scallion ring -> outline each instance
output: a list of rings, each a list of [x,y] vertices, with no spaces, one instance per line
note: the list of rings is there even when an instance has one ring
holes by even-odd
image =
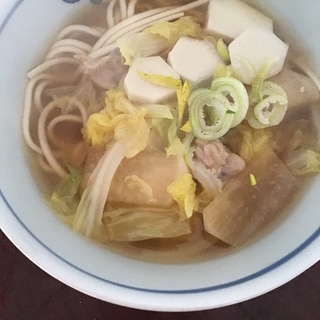
[[[248,110],[249,104],[249,100],[247,91],[244,85],[240,81],[235,78],[231,77],[221,77],[213,80],[211,86],[211,90],[217,93],[224,95],[228,100],[230,104],[230,110],[234,112],[234,116],[233,121],[231,125],[232,128],[238,125],[243,121],[246,116]]]
[[[270,81],[265,81],[262,86],[261,91],[262,100],[257,103],[248,113],[248,121],[250,125],[254,128],[258,129],[278,125],[282,121],[284,117],[288,107],[288,99],[285,91],[278,85]]]
[[[287,108],[288,102],[286,98],[282,96],[278,95],[273,95],[267,97],[264,99],[254,107],[253,112],[254,117],[251,117],[247,120],[252,127],[257,129],[272,126],[278,125],[283,119],[285,115]]]
[[[204,89],[200,88],[192,92],[188,99],[189,117],[194,135],[199,139],[208,140],[213,140],[221,138],[231,127],[235,115],[226,112],[232,108],[229,101],[223,94],[215,92],[209,89]]]

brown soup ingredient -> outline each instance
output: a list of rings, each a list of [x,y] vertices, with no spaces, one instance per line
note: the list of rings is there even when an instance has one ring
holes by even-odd
[[[252,160],[245,169],[232,179],[225,187],[223,192],[219,194],[205,209],[203,213],[205,230],[212,235],[229,244],[236,246],[243,244],[249,238],[258,232],[260,228],[273,219],[275,215],[283,209],[290,200],[292,195],[297,188],[298,184],[296,180],[286,167],[273,151],[269,150],[265,150],[254,158]],[[254,176],[256,180],[256,185],[252,185],[250,179],[250,175]]]

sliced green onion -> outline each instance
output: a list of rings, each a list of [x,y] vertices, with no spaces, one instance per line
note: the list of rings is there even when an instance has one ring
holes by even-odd
[[[252,186],[258,185],[257,184],[256,178],[254,174],[251,174],[249,175],[251,187]]]
[[[271,126],[279,124],[282,120],[286,111],[287,101],[284,96],[274,95],[266,98],[259,103],[254,109],[254,113],[256,117],[256,118],[262,125]]]
[[[230,61],[230,57],[228,48],[224,41],[220,38],[217,42],[216,49],[218,54],[225,62],[229,62]]]
[[[285,91],[282,87],[275,83],[271,81],[264,81],[263,85],[261,89],[261,93],[262,99],[268,96],[275,95],[279,95],[287,98],[287,95]]]
[[[233,69],[231,65],[226,65],[222,63],[218,63],[218,64],[214,72],[213,77],[214,79],[224,77],[234,77],[235,75],[234,69]]]
[[[232,77],[221,77],[213,80],[211,84],[211,90],[212,90],[223,95],[229,100],[230,106],[228,113],[234,112],[234,116],[233,121],[231,127],[234,127],[238,125],[243,121],[246,116],[249,106],[249,100],[247,91],[244,85],[238,80]]]
[[[283,119],[287,110],[288,106],[288,100],[287,96],[285,92],[281,87],[270,81],[265,81],[262,86],[261,92],[262,100],[255,105],[248,113],[248,122],[251,127],[258,129],[278,125]]]
[[[234,115],[228,114],[227,112],[230,108],[230,102],[224,95],[213,91],[213,90],[201,88],[192,92],[188,99],[189,111],[189,117],[194,135],[198,138],[205,140],[214,140],[223,136],[231,127],[233,121]]]
[[[270,70],[272,64],[267,62],[265,63],[264,63],[262,67],[255,77],[252,82],[252,87],[251,91],[250,96],[251,103],[256,103],[262,100],[263,98],[262,89],[263,91],[263,86]]]

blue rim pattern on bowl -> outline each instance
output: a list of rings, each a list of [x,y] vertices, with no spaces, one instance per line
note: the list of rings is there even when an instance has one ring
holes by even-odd
[[[269,266],[258,271],[252,274],[234,281],[214,286],[205,287],[196,289],[184,290],[159,290],[149,289],[131,286],[126,285],[109,280],[95,275],[78,267],[62,257],[55,252],[51,249],[36,236],[21,220],[16,212],[12,208],[8,202],[0,189],[0,195],[2,199],[8,208],[17,220],[30,235],[42,246],[52,254],[59,259],[73,268],[95,279],[114,285],[124,288],[129,289],[145,292],[164,294],[186,294],[201,293],[211,291],[215,291],[228,288],[245,283],[263,275],[277,268],[285,263],[290,260],[306,248],[315,240],[320,236],[320,227],[308,238],[299,246],[295,249],[282,258],[275,262]]]
[[[320,227],[301,244],[282,258],[268,266],[256,272],[249,275],[230,282],[228,282],[218,285],[194,289],[184,290],[159,290],[130,286],[109,280],[95,275],[76,266],[58,254],[39,239],[22,221],[17,213],[12,208],[10,204],[7,200],[1,189],[0,190],[0,197],[11,213],[19,223],[27,232],[34,239],[51,254],[69,266],[80,272],[97,280],[123,288],[143,292],[162,294],[187,294],[202,293],[210,291],[216,291],[228,288],[242,284],[264,275],[276,269],[295,257],[320,237]],[[5,18],[0,28],[0,34],[1,34],[12,17],[24,0],[17,0],[10,11]],[[67,3],[74,3],[80,0],[62,0]],[[92,3],[98,3],[97,1],[91,0]]]

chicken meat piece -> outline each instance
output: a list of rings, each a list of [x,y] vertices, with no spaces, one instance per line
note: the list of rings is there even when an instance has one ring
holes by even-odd
[[[245,168],[245,161],[238,155],[229,151],[219,140],[211,142],[207,142],[198,140],[195,149],[195,156],[193,162],[193,167],[192,171],[193,175],[210,194],[214,196],[221,191],[224,184],[232,177]]]

